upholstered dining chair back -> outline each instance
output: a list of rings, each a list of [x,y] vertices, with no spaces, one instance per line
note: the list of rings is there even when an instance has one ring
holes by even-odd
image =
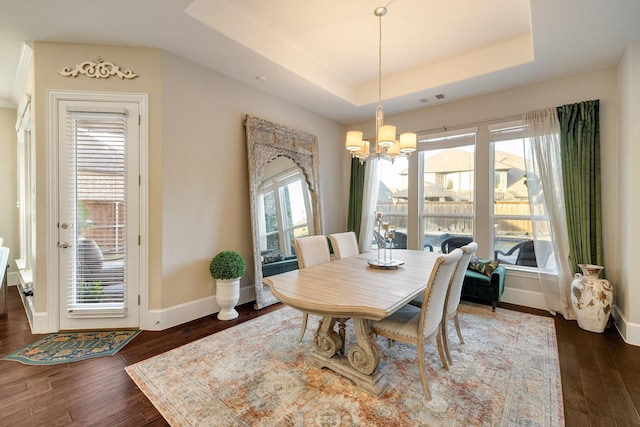
[[[472,242],[460,248],[463,252],[462,256],[458,262],[452,278],[447,297],[445,311],[441,327],[442,340],[445,354],[450,365],[453,365],[453,360],[450,352],[448,338],[448,326],[449,320],[453,320],[454,324],[460,344],[464,344],[464,340],[461,331],[458,315],[458,308],[462,292],[463,284],[468,266],[471,259],[477,250],[478,246],[476,242]]]
[[[471,259],[477,250],[478,246],[477,242],[472,242],[460,248],[463,252],[462,256],[459,261],[454,272],[447,298],[447,306],[446,313],[449,314],[456,312],[460,301],[465,274],[469,265]]]
[[[312,235],[314,236],[309,236],[293,239],[293,246],[297,257],[299,268],[306,268],[330,262],[330,253],[327,238],[323,235]]]
[[[359,254],[359,250],[357,238],[355,232],[349,231],[351,232],[336,233],[328,235],[333,249],[335,259],[340,259],[349,257],[354,256]]]
[[[431,400],[426,373],[424,352],[425,342],[436,341],[440,358],[444,368],[448,369],[443,347],[441,327],[444,316],[446,297],[456,266],[462,255],[462,249],[455,249],[451,253],[440,255],[435,262],[424,293],[423,304],[420,308],[407,304],[389,316],[378,321],[371,322],[372,333],[385,337],[391,341],[398,341],[417,346],[417,359],[422,386],[427,401]]]
[[[478,245],[474,241],[464,246],[460,247],[463,253],[461,258],[456,267],[451,280],[451,284],[448,292],[446,313],[448,314],[457,310],[461,296],[463,283],[466,271],[472,256],[474,255],[477,250]],[[409,303],[417,307],[421,307],[423,301],[424,293]]]
[[[328,242],[326,236],[322,235],[312,235],[293,239],[292,243],[297,257],[299,269],[303,269],[330,262],[330,254]],[[301,342],[304,337],[308,320],[308,313],[303,312],[303,316],[300,334],[297,342]]]
[[[448,290],[457,264],[462,255],[462,250],[456,249],[448,254],[440,256],[434,267],[425,292],[424,301],[421,308],[421,320],[422,326],[418,326],[423,336],[427,338],[438,332],[443,315]]]

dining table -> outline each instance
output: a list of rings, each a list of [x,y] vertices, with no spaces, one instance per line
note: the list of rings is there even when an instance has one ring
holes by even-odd
[[[383,259],[382,252],[376,250],[314,266],[266,277],[262,280],[270,289],[273,295],[284,304],[307,313],[323,317],[314,335],[313,348],[308,357],[308,362],[318,368],[328,368],[350,379],[361,389],[376,396],[382,395],[389,386],[389,382],[378,368],[381,356],[381,350],[371,329],[371,321],[380,320],[392,314],[424,292],[432,270],[439,254],[428,251],[395,249],[387,252]],[[352,319],[356,341],[347,350],[343,331],[335,330],[336,323],[344,319]]]

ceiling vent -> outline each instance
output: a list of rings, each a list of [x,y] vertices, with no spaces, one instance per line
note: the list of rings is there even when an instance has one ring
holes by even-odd
[[[445,98],[445,95],[443,94],[439,94],[435,95],[435,98],[439,100],[440,100]]]
[[[420,99],[419,98],[419,102],[423,104],[425,104],[429,102],[427,98],[425,97]]]

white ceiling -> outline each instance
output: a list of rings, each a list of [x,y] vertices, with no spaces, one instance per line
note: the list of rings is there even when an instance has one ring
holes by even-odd
[[[13,91],[23,41],[36,41],[114,45],[159,48],[207,67],[343,123],[350,123],[372,117],[378,100],[378,49],[379,21],[372,11],[379,6],[387,6],[388,12],[382,19],[382,101],[386,114],[410,110],[449,101],[615,65],[631,41],[640,39],[640,0],[428,0],[130,0],[86,1],[72,0],[0,0],[0,106],[14,106],[19,96]],[[436,100],[436,94],[444,94],[446,99]]]

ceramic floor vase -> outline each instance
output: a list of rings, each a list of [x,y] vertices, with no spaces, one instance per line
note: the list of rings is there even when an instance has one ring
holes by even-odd
[[[571,284],[571,302],[580,328],[593,332],[602,333],[606,326],[611,312],[613,299],[613,288],[609,281],[599,277],[601,271],[604,267],[590,264],[578,264],[583,273],[576,273]]]
[[[237,318],[239,314],[235,309],[235,305],[239,302],[239,291],[240,279],[225,280],[217,279],[216,282],[216,301],[221,309],[216,317],[220,320],[229,320]]]

